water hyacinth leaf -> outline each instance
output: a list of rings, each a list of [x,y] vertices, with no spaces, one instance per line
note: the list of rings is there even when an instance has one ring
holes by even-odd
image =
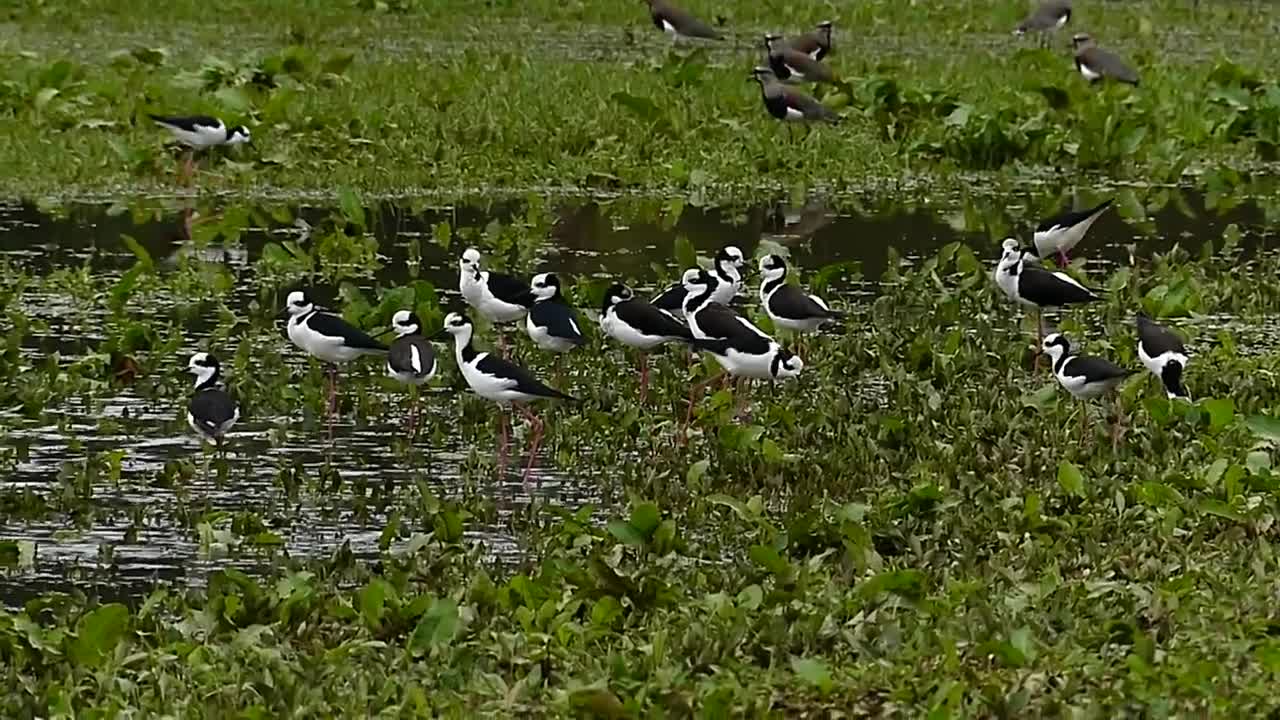
[[[1252,474],[1257,475],[1262,474],[1269,471],[1271,467],[1271,461],[1270,454],[1265,451],[1258,450],[1247,453],[1245,466]]]
[[[102,606],[85,614],[77,621],[75,635],[71,642],[68,655],[76,664],[88,667],[97,667],[112,652],[128,628],[129,612],[124,605],[116,603]]]
[[[1258,437],[1273,444],[1280,443],[1280,418],[1261,414],[1249,416],[1245,421],[1246,427]]]
[[[628,522],[620,520],[613,520],[606,525],[607,529],[616,539],[625,544],[639,547],[644,545],[646,541],[646,537]]]
[[[1216,398],[1204,401],[1202,405],[1209,418],[1209,428],[1211,432],[1218,432],[1224,429],[1235,420],[1235,407],[1233,398]]]
[[[918,599],[923,595],[925,580],[925,576],[921,571],[911,569],[882,572],[862,583],[860,590],[864,597],[874,597],[882,593],[892,593],[911,599]]]
[[[646,538],[652,535],[661,521],[660,512],[656,504],[649,502],[644,502],[636,505],[632,511],[629,524],[640,534]]]
[[[343,216],[347,221],[362,229],[366,228],[366,218],[364,208],[358,195],[352,188],[344,186],[338,189],[339,206]]]
[[[1058,483],[1067,494],[1078,497],[1085,497],[1084,480],[1083,475],[1078,467],[1069,461],[1063,461],[1058,465],[1057,477]]]
[[[686,475],[686,484],[691,487],[696,486],[698,482],[706,473],[710,465],[710,461],[706,459],[702,459],[690,465]]]
[[[599,627],[610,628],[617,627],[622,617],[624,609],[620,601],[612,595],[607,595],[597,600],[592,607],[591,614],[591,620],[592,624]]]
[[[1237,522],[1242,522],[1245,520],[1244,516],[1229,504],[1220,500],[1211,498],[1202,498],[1196,502],[1196,508],[1202,513],[1219,517]]]
[[[569,697],[570,703],[574,708],[586,712],[588,717],[601,717],[609,720],[629,717],[626,707],[615,693],[606,688],[584,688],[572,692]]]
[[[815,658],[804,658],[792,657],[791,666],[794,673],[807,683],[813,686],[823,693],[829,692],[832,688],[833,684],[830,672],[827,666],[822,660]]]
[[[756,544],[749,549],[749,557],[758,565],[781,579],[790,578],[792,571],[792,566],[775,548],[765,545]]]
[[[366,623],[371,628],[376,628],[380,626],[385,611],[386,599],[392,592],[390,584],[381,578],[373,578],[358,594],[358,604],[360,612]]]
[[[434,600],[427,611],[423,614],[409,639],[408,648],[413,655],[419,656],[435,647],[448,644],[453,640],[459,625],[459,609],[455,601],[446,597]]]
[[[246,91],[240,87],[222,87],[214,93],[214,97],[225,110],[236,115],[247,115],[253,110],[253,103]]]

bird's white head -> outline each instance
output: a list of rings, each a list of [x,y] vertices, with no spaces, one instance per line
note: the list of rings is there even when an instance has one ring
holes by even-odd
[[[532,277],[531,284],[531,291],[537,300],[542,301],[551,299],[557,296],[560,292],[560,283],[558,277],[553,273],[541,273]]]
[[[465,314],[457,312],[452,312],[445,317],[443,331],[461,340],[469,340],[473,331],[472,324]]]
[[[761,257],[759,261],[759,268],[762,275],[762,279],[767,282],[772,281],[785,276],[787,272],[787,266],[785,261],[781,256],[774,254],[770,254]]]
[[[288,295],[284,311],[292,316],[299,316],[310,312],[314,309],[314,305],[308,296],[304,291],[293,291]]]
[[[392,318],[392,328],[396,335],[401,337],[419,333],[421,328],[421,323],[416,314],[408,310],[400,310],[395,313]]]
[[[1070,354],[1070,344],[1066,337],[1059,333],[1052,333],[1045,337],[1042,344],[1042,349],[1053,361],[1055,365],[1061,358]]]
[[[220,371],[220,365],[216,358],[207,352],[198,352],[191,356],[188,363],[187,371],[196,377],[196,386],[200,387],[216,379]]]
[[[473,272],[477,273],[480,271],[481,255],[479,251],[474,248],[468,248],[462,255],[460,261],[460,269],[465,272]]]
[[[775,44],[782,40],[783,36],[780,34],[772,32],[763,35],[764,44],[767,51],[772,52]]]
[[[736,246],[729,245],[722,248],[716,261],[720,264],[727,264],[736,269],[740,269],[745,266],[746,262],[745,254]]]
[[[1014,266],[1022,262],[1024,258],[1025,254],[1019,247],[1017,241],[1012,238],[1006,238],[1002,244],[1002,254],[999,263],[999,269],[1004,270]]]
[[[774,378],[781,379],[797,377],[803,369],[804,365],[803,360],[798,356],[779,346],[775,351],[771,364],[770,371]]]
[[[712,281],[710,275],[705,271],[697,268],[693,268],[685,271],[682,277],[682,284],[689,293],[699,291],[710,285]]]
[[[1095,46],[1096,44],[1095,40],[1087,33],[1078,33],[1073,36],[1072,41],[1073,45],[1076,50]]]
[[[242,125],[230,128],[227,132],[226,144],[231,145],[245,144],[251,142],[251,133],[247,127]]]
[[[615,283],[606,290],[604,297],[604,306],[607,308],[632,299],[634,298],[634,291],[623,283]]]

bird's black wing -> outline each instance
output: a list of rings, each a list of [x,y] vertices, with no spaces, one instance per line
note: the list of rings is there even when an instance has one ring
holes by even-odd
[[[387,347],[361,330],[337,316],[318,312],[306,320],[307,324],[316,332],[329,337],[341,337],[345,345],[357,349],[386,352]]]
[[[811,96],[789,88],[782,88],[781,92],[786,105],[801,112],[807,120],[821,120],[833,123],[839,123],[841,119],[836,113]]]
[[[1143,316],[1138,316],[1137,323],[1140,343],[1148,356],[1154,358],[1167,352],[1186,353],[1182,339],[1171,331]]]
[[[799,288],[785,283],[769,297],[769,309],[776,315],[787,319],[802,320],[814,318],[836,318],[837,314],[823,307]]]
[[[1108,199],[1095,207],[1079,211],[1066,210],[1040,223],[1035,232],[1040,233],[1052,230],[1056,228],[1065,228],[1072,227],[1084,221],[1106,209],[1113,203],[1113,199]]]
[[[577,399],[544,384],[525,369],[493,354],[489,353],[479,360],[476,366],[480,372],[492,376],[512,379],[517,383],[513,389],[526,395],[556,399],[575,400]]]
[[[535,303],[535,298],[531,291],[528,283],[512,276],[493,272],[488,272],[488,286],[491,293],[498,299],[507,303],[530,307]]]
[[[530,312],[530,320],[536,326],[544,328],[551,336],[570,341],[577,345],[581,345],[585,342],[579,326],[577,313],[574,308],[565,303],[551,300],[535,303]]]
[[[639,300],[632,300],[616,304],[614,309],[619,320],[635,328],[643,334],[656,337],[667,337],[688,340],[693,339],[689,328],[656,306]]]
[[[395,339],[389,347],[387,363],[394,370],[404,373],[410,373],[421,376],[429,374],[435,364],[435,355],[434,350],[430,343],[420,336],[411,335]],[[416,347],[418,356],[418,367],[413,366],[413,351]]]
[[[1133,374],[1132,370],[1122,368],[1103,358],[1094,356],[1075,356],[1068,359],[1063,368],[1063,374],[1067,376],[1085,378],[1086,382],[1096,382],[1120,378]]]
[[[721,34],[707,24],[683,9],[671,6],[667,6],[660,9],[655,9],[652,14],[655,24],[661,29],[661,21],[664,20],[673,26],[680,35],[708,39],[721,39]]]
[[[221,434],[224,425],[236,417],[236,403],[224,390],[217,388],[210,388],[198,392],[191,398],[188,408],[189,413],[196,423],[200,425],[208,434]]]
[[[697,322],[702,331],[712,339],[722,339],[731,343],[736,349],[755,354],[761,354],[767,351],[769,346],[769,338],[756,328],[745,318],[725,305],[712,302],[697,312]]]
[[[653,299],[652,304],[656,308],[672,312],[682,311],[685,299],[687,295],[687,291],[682,283],[676,283],[669,287]]]
[[[1043,307],[1053,307],[1097,301],[1101,298],[1095,293],[1063,275],[1023,264],[1017,292],[1026,300]]]
[[[196,132],[198,127],[216,128],[220,125],[220,121],[213,117],[205,115],[183,116],[166,116],[154,114],[148,114],[149,118],[160,124],[175,127],[188,132]]]

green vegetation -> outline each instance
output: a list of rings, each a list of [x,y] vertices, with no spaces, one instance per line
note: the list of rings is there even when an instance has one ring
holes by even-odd
[[[998,170],[1006,180],[1059,169],[1163,183],[1217,168],[1249,169],[1274,160],[1280,137],[1280,97],[1266,32],[1280,10],[1267,3],[1192,3],[1186,0],[1084,4],[1072,22],[1133,62],[1143,75],[1141,89],[1089,88],[1073,70],[1065,32],[1050,51],[1008,34],[1025,9],[1020,2],[908,3],[886,0],[845,4],[688,3],[696,13],[722,13],[732,41],[677,49],[650,25],[642,2],[388,2],[322,3],[227,0],[212,17],[206,4],[177,0],[160,8],[92,0],[52,3],[33,0],[9,9],[0,42],[0,162],[5,192],[24,195],[168,190],[175,165],[144,113],[206,111],[253,127],[255,146],[214,158],[199,187],[260,194],[331,192],[340,184],[377,194],[430,193],[452,196],[512,188],[664,192],[724,198],[812,184],[855,189],[902,177],[959,186],[965,172]],[[823,92],[848,122],[793,136],[764,113],[747,72],[759,59],[759,35],[768,29],[795,31],[825,17],[837,23],[837,53],[831,62],[848,84]]]
[[[1277,358],[1255,351],[1279,305],[1280,258],[1268,254],[1243,265],[1235,228],[1193,258],[1178,249],[1090,279],[1108,290],[1107,303],[1070,315],[1059,327],[1089,348],[1136,367],[1131,315],[1139,307],[1193,331],[1192,404],[1170,403],[1147,375],[1130,380],[1084,438],[1075,436],[1077,406],[1029,361],[1030,334],[991,285],[986,254],[956,243],[910,266],[892,256],[879,299],[855,310],[844,332],[819,339],[799,384],[756,389],[749,423],[733,423],[734,397],[722,391],[700,405],[686,446],[676,442],[685,388],[714,369],[670,355],[659,362],[649,404],[639,406],[624,357],[598,340],[570,363],[567,384],[585,403],[545,410],[552,431],[546,463],[599,484],[604,501],[577,509],[536,502],[503,516],[501,490],[492,486],[493,409],[475,398],[432,397],[467,446],[461,493],[441,495],[424,448],[388,441],[414,480],[384,484],[350,472],[340,435],[331,465],[311,470],[286,457],[233,454],[216,468],[221,486],[235,486],[274,462],[276,496],[383,524],[377,563],[336,547],[323,559],[293,561],[277,554],[295,528],[277,502],[228,514],[191,490],[179,490],[180,505],[148,507],[138,524],[166,515],[187,538],[231,563],[192,591],[162,586],[135,605],[101,604],[79,594],[47,595],[0,615],[1,713],[7,717],[172,713],[195,717],[569,715],[617,717],[864,714],[962,716],[1264,715],[1277,706],[1272,530],[1280,503],[1273,458],[1280,431]],[[365,254],[360,203],[346,202],[313,226],[312,239],[273,246],[236,272],[193,253],[168,266],[132,242],[136,263],[118,277],[72,268],[35,278],[12,266],[3,273],[3,403],[37,419],[70,402],[100,405],[132,381],[131,392],[172,408],[172,419],[149,433],[180,434],[183,325],[211,317],[206,347],[222,351],[234,389],[277,447],[299,432],[311,441],[323,401],[318,367],[293,384],[273,314],[287,285],[320,280],[339,285],[349,317],[373,328],[406,303],[438,322],[439,306],[430,282],[357,292],[379,261]],[[196,482],[198,456],[131,479],[117,454],[85,451],[62,472],[52,493],[6,493],[6,513],[92,528],[102,489],[125,483],[151,493]],[[75,364],[24,361],[23,343],[50,330],[32,298],[53,298],[98,323],[104,339]],[[402,397],[370,363],[349,372],[343,412],[368,425],[399,414]],[[526,227],[490,225],[487,237],[497,255],[529,253],[546,231],[532,211]],[[234,248],[236,223],[290,224],[286,212],[228,212],[221,230],[198,224],[195,251],[217,236]],[[518,558],[497,564],[466,536],[502,523],[522,541]],[[19,572],[40,559],[30,542],[5,541],[0,558]],[[223,304],[232,283],[256,298],[240,310]],[[172,314],[143,312],[174,296],[192,298]],[[599,287],[587,281],[573,288],[585,306]],[[443,225],[423,245],[458,242]],[[135,372],[127,379],[112,371],[127,356]],[[1208,314],[1236,316],[1232,325],[1206,324]],[[264,576],[234,568],[269,564]],[[546,374],[551,360],[525,355]]]

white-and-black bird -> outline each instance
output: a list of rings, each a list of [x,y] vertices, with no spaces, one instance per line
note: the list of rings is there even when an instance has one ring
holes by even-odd
[[[830,309],[825,301],[814,295],[807,294],[797,286],[787,283],[788,265],[780,255],[769,254],[760,258],[761,284],[759,293],[762,305],[775,327],[798,333],[814,332],[825,322],[842,319],[843,314]]]
[[[422,323],[416,314],[408,310],[399,310],[392,316],[391,329],[397,336],[388,347],[386,362],[386,371],[389,376],[412,387],[413,392],[407,432],[412,436],[416,427],[418,415],[418,387],[430,381],[436,374],[438,367],[434,349],[422,332]]]
[[[714,301],[711,296],[712,281],[708,273],[702,270],[687,270],[683,278],[688,294],[685,306],[685,316],[699,349],[711,353],[727,374],[741,380],[761,379],[778,380],[797,376],[804,367],[802,359],[787,350],[744,317],[727,306]]]
[[[708,24],[697,18],[687,11],[674,5],[666,0],[647,0],[652,23],[659,29],[675,38],[722,39],[722,35]]]
[[[755,67],[752,77],[760,85],[763,104],[770,115],[785,122],[825,122],[837,124],[841,121],[840,116],[811,96],[783,85],[770,67]]]
[[[1020,37],[1030,32],[1038,33],[1043,41],[1070,21],[1072,13],[1072,4],[1070,0],[1043,0],[1018,24],[1013,34]]]
[[[829,21],[824,21],[817,24],[814,30],[789,38],[786,42],[794,49],[804,53],[814,60],[821,61],[833,52],[833,23]]]
[[[191,173],[194,160],[194,153],[214,146],[243,144],[251,142],[251,132],[244,126],[227,127],[220,119],[205,115],[187,116],[166,116],[149,114],[150,119],[158,125],[168,130],[176,141],[189,149],[184,170],[184,177]]]
[[[553,273],[540,273],[531,280],[530,289],[536,300],[526,316],[526,330],[529,336],[540,349],[563,354],[586,343],[579,325],[577,312],[564,297],[558,276]]]
[[[764,36],[764,44],[768,63],[775,76],[782,82],[804,82],[827,83],[833,82],[836,78],[830,67],[814,59],[811,55],[788,44],[780,34],[769,33]]]
[[[602,331],[608,336],[627,346],[637,350],[640,357],[640,398],[642,403],[646,399],[648,380],[648,352],[662,345],[673,342],[693,343],[693,336],[688,327],[676,320],[672,313],[636,297],[630,287],[615,283],[606,290],[599,320]]]
[[[746,262],[745,256],[737,246],[728,245],[721,248],[714,258],[712,272],[713,286],[713,300],[729,306],[741,290],[743,281],[742,272]],[[652,300],[653,306],[671,313],[682,315],[686,293],[683,281],[671,285]]]
[[[1041,311],[1045,308],[1062,307],[1092,302],[1102,299],[1096,293],[1086,288],[1074,279],[1062,272],[1051,272],[1027,263],[1025,258],[1030,254],[1022,250],[1014,239],[1008,238],[1002,244],[1002,256],[994,273],[995,282],[1010,299],[1023,305],[1036,308],[1037,337],[1041,334]]]
[[[450,313],[445,319],[442,332],[453,336],[457,365],[466,383],[476,394],[501,406],[518,408],[529,420],[533,427],[529,463],[524,474],[527,482],[542,435],[543,423],[524,404],[533,401],[547,399],[576,400],[570,396],[541,382],[526,369],[488,352],[478,351],[471,345],[475,327],[463,313]],[[504,413],[500,421],[501,432],[500,453],[504,459],[507,442],[507,427]]]
[[[1182,339],[1171,331],[1152,321],[1146,314],[1139,313],[1136,318],[1138,334],[1138,356],[1143,365],[1160,380],[1168,397],[1190,399],[1183,383],[1183,377],[1189,360]]]
[[[221,385],[221,375],[220,364],[214,356],[204,351],[190,356],[187,371],[195,376],[195,391],[188,405],[187,419],[190,426],[198,435],[221,450],[225,436],[239,419],[240,415],[237,404]]]
[[[287,335],[298,348],[329,365],[330,387],[328,410],[331,436],[333,427],[332,421],[337,409],[337,366],[365,355],[385,355],[389,348],[339,316],[320,311],[304,291],[294,291],[289,294],[283,313],[288,315]]]
[[[1079,33],[1072,38],[1075,49],[1075,65],[1079,73],[1092,84],[1107,79],[1135,86],[1139,85],[1139,75],[1117,55],[1098,46],[1093,38],[1086,33]]]
[[[1113,203],[1113,199],[1108,199],[1093,207],[1078,211],[1067,209],[1056,215],[1041,222],[1034,231],[1033,239],[1036,255],[1043,259],[1056,254],[1061,265],[1066,266],[1069,261],[1068,254],[1081,241],[1092,225]]]
[[[536,300],[527,282],[513,276],[481,269],[481,256],[478,250],[469,247],[463,254],[460,261],[459,290],[465,302],[474,308],[483,317],[493,324],[511,323],[523,318]],[[499,335],[500,344],[504,339]]]
[[[1103,358],[1074,354],[1066,337],[1059,333],[1053,333],[1043,338],[1042,349],[1051,358],[1053,371],[1058,382],[1075,398],[1086,401],[1097,398],[1114,389],[1134,372],[1118,366]],[[1082,409],[1082,429],[1087,421],[1087,407]]]

